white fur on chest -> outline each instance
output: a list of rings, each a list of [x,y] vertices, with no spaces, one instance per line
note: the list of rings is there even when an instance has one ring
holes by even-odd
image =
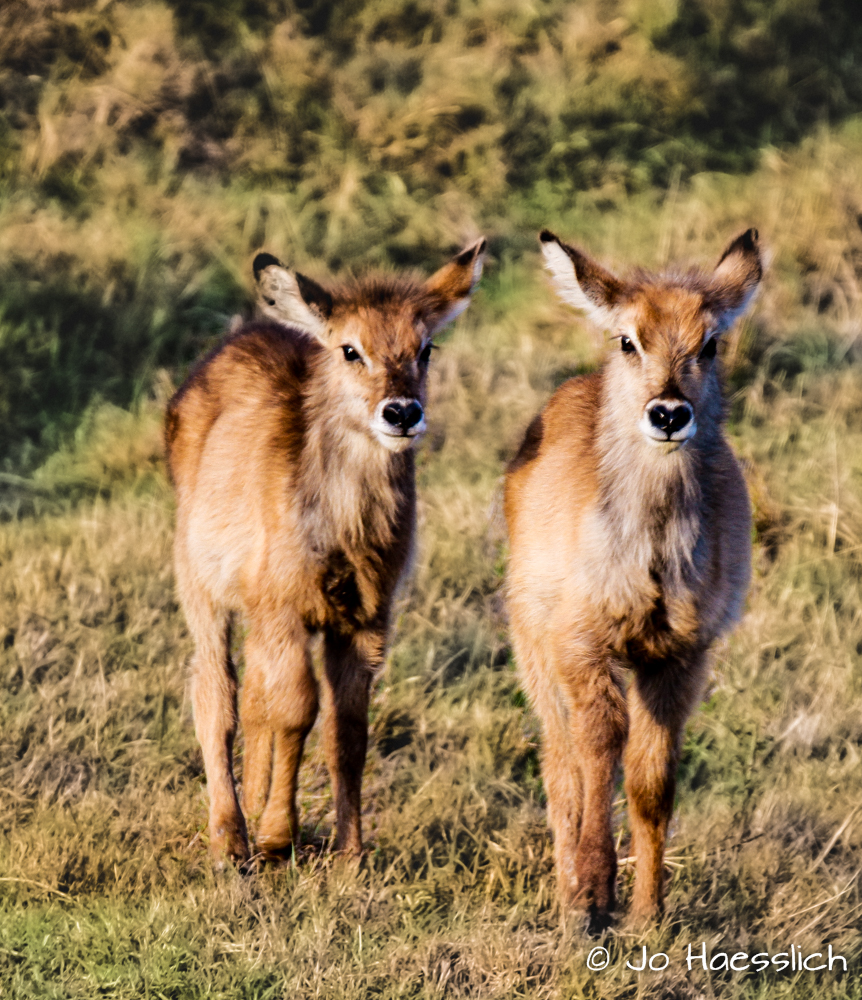
[[[301,537],[305,539],[309,557],[313,559],[333,549],[351,549],[381,542],[394,532],[400,493],[392,480],[392,453],[366,434],[348,430],[327,433],[323,430],[313,436],[306,453],[302,477],[302,485],[297,504]]]
[[[602,500],[589,511],[583,522],[576,572],[582,597],[594,608],[598,606],[613,617],[621,618],[636,614],[655,601],[658,593],[667,605],[689,601],[698,581],[697,550],[702,531],[699,489],[683,456],[647,454],[628,461],[627,466],[613,461],[616,456],[611,451],[604,467]]]

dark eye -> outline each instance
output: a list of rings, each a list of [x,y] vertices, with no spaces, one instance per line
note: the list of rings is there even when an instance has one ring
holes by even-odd
[[[342,348],[345,359],[349,362],[361,361],[361,355],[350,345],[343,345]]]
[[[711,337],[707,342],[702,349],[699,356],[699,360],[706,360],[714,358],[716,356],[717,346],[717,342],[715,337]]]
[[[418,356],[418,362],[423,365],[427,364],[429,362],[432,350],[435,345],[429,342],[422,350]]]
[[[631,339],[625,335],[620,338],[622,352],[627,353],[631,353],[637,351]]]

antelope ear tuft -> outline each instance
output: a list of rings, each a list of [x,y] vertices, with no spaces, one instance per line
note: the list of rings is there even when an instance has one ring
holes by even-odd
[[[284,324],[295,327],[325,343],[327,327],[326,323],[333,310],[333,299],[329,292],[311,279],[290,270],[283,265],[272,254],[260,253],[254,258],[253,269],[257,285],[257,307],[260,314]]]
[[[577,248],[565,243],[549,230],[544,229],[539,237],[546,268],[550,271],[557,293],[563,301],[585,313],[592,322],[604,329],[614,326],[617,308],[623,300],[626,291],[624,283],[599,265]]]
[[[716,333],[726,330],[748,310],[764,274],[757,229],[750,228],[732,241],[722,255],[715,270],[705,299],[716,318]]]
[[[483,236],[453,257],[451,261],[435,273],[424,285],[429,305],[423,314],[423,319],[431,335],[453,320],[465,310],[469,304],[482,273],[487,243]]]

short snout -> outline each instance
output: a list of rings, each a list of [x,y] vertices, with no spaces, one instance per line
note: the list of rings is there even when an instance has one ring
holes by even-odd
[[[377,407],[373,421],[372,428],[379,441],[391,450],[400,451],[407,447],[425,431],[426,425],[424,410],[420,402],[414,399],[400,397],[384,399]]]
[[[672,450],[683,445],[695,435],[697,426],[692,406],[688,401],[679,399],[654,398],[647,405],[639,423],[640,429],[649,442],[657,446],[663,446],[665,450]]]
[[[421,405],[415,400],[411,400],[405,404],[399,401],[388,402],[383,408],[382,413],[383,420],[396,431],[405,434],[410,433],[411,428],[415,427],[420,421],[424,420],[424,414]]]

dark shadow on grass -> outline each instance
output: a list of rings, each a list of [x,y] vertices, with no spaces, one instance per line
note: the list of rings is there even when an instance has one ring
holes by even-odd
[[[150,391],[156,371],[163,367],[179,373],[224,329],[229,315],[241,307],[245,295],[230,274],[220,266],[209,267],[200,288],[190,296],[158,266],[116,265],[115,273],[85,278],[73,273],[70,262],[54,262],[50,273],[34,274],[28,265],[12,262],[0,274],[0,422],[5,426],[0,447],[0,470],[10,474],[26,474],[70,438],[87,406],[98,398],[126,408]]]

